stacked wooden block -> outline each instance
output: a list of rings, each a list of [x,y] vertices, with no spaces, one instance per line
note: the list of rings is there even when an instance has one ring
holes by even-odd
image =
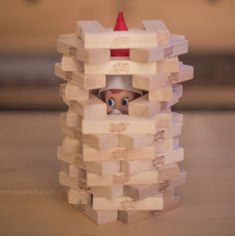
[[[55,63],[55,74],[67,82],[60,85],[60,93],[64,101],[68,106],[68,112],[61,114],[61,127],[65,136],[62,144],[58,149],[58,159],[67,164],[67,168],[59,173],[60,183],[68,189],[67,194],[69,203],[74,205],[90,218],[99,224],[117,220],[127,223],[132,223],[177,207],[179,203],[179,197],[174,194],[175,187],[185,182],[186,173],[179,168],[178,162],[182,161],[184,157],[183,148],[179,146],[178,137],[181,133],[183,120],[182,115],[171,111],[171,106],[177,103],[182,94],[182,87],[179,83],[193,78],[193,68],[180,62],[177,56],[187,52],[188,48],[187,40],[181,35],[171,34],[162,21],[156,20],[151,21],[147,20],[143,22],[144,29],[135,29],[127,31],[113,31],[104,27],[97,21],[77,21],[77,33],[61,35],[58,40],[58,52],[63,54],[61,63]],[[104,88],[106,84],[106,76],[111,74],[132,75],[132,86],[144,91],[144,95],[130,102],[128,115],[106,115],[106,105],[97,95],[98,89]],[[130,48],[130,58],[111,58],[109,49]]]

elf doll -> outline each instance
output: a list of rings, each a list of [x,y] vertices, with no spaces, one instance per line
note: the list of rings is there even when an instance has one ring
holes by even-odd
[[[99,93],[100,98],[107,104],[107,114],[128,114],[128,103],[136,98],[141,96],[143,94],[141,90],[136,89],[132,87],[132,75],[107,75],[106,78],[106,87],[100,90]],[[126,25],[124,19],[123,14],[121,11],[118,15],[114,29],[114,31],[127,31],[128,29]],[[116,57],[129,58],[129,49],[111,49],[111,56]]]

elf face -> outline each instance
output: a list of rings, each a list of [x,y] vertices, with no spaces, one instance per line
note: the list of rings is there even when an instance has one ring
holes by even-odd
[[[115,89],[109,89],[111,90],[104,91],[102,94],[103,100],[106,102],[107,106],[107,114],[128,114],[128,103],[133,100],[139,96],[138,94],[127,90]]]

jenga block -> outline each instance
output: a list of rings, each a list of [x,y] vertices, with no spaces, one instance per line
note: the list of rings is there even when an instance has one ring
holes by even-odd
[[[69,72],[84,72],[84,63],[78,60],[74,59],[71,57],[66,56],[62,56],[61,63],[61,67],[62,71]]]
[[[158,20],[143,20],[142,22],[144,26],[144,28],[148,31],[152,31],[157,33],[157,37],[159,42],[165,43],[168,42],[170,34],[169,30],[163,22],[164,21]]]
[[[154,156],[155,147],[153,146],[147,146],[141,149],[133,150],[129,150],[123,147],[114,147],[103,150],[99,150],[91,147],[87,145],[83,145],[83,152],[82,156],[83,160],[87,162],[92,161],[100,161],[115,160],[119,160],[149,158],[153,158]]]
[[[68,169],[68,173],[69,177],[74,178],[79,178],[79,177],[81,173],[81,172],[80,168],[74,165],[70,164],[69,163]]]
[[[154,138],[154,142],[158,143],[160,141],[171,138],[174,138],[180,135],[181,135],[182,129],[182,125],[176,125],[171,128],[165,129],[157,129],[155,134],[153,138]]]
[[[153,145],[154,140],[153,139],[153,135],[143,134],[129,134],[127,135],[120,135],[119,141],[119,145],[128,149],[129,150],[135,149],[134,150],[141,148],[145,148],[144,147]]]
[[[152,159],[157,155],[171,150],[175,147],[178,140],[170,138],[171,139],[167,139],[157,142],[157,143],[150,146],[146,146],[142,147],[143,145],[141,142],[138,146],[137,143],[125,144],[124,140],[123,138],[123,143],[119,143],[119,145],[127,146],[127,148],[123,147],[114,147],[102,150],[99,150],[88,145],[83,145],[82,156],[83,160],[87,162],[92,161],[97,161],[118,160],[123,160],[148,159]],[[137,149],[133,149],[133,147],[137,147]]]
[[[174,96],[179,97],[182,90],[182,85],[176,84],[176,85],[165,87],[159,89],[151,90],[149,92],[148,97],[150,101],[167,101],[165,102],[172,101],[174,98]],[[175,92],[175,96],[174,94]]]
[[[89,90],[87,90],[81,89],[81,88],[70,83],[65,83],[67,84],[60,84],[59,91],[60,89],[60,93],[66,100],[70,101],[74,101],[87,100],[89,99]]]
[[[69,71],[63,71],[60,63],[56,63],[55,66],[55,72],[56,76],[62,79],[75,85],[75,86],[79,86],[81,89],[85,89],[89,90],[94,89],[104,88],[106,84],[106,79],[105,75],[85,75],[84,73],[73,71],[75,72]]]
[[[99,197],[93,197],[93,209],[96,210],[162,210],[163,208],[163,197],[160,193],[160,195],[154,197],[150,197],[142,200],[136,201],[131,198],[127,197],[123,197],[117,198],[113,200],[103,198]]]
[[[76,190],[81,190],[94,195],[94,196],[98,196],[103,197],[109,199],[114,199],[123,195],[123,186],[103,186],[95,187],[97,186],[92,187],[88,187],[85,183],[85,179],[86,173],[84,169],[81,169],[77,168],[77,172],[76,174],[73,168],[73,172],[72,174],[71,169],[72,165],[70,165],[69,170],[69,172],[63,171],[60,172],[59,176],[59,180],[60,184],[69,188],[72,188]]]
[[[105,119],[101,119],[97,120],[95,116],[93,119],[83,119],[82,124],[82,132],[85,134],[117,134],[129,133],[133,134],[142,133],[152,133],[154,132],[155,124],[154,120],[148,120],[140,118],[128,116],[129,115],[108,115]]]
[[[137,173],[141,171],[152,170],[156,170],[160,167],[164,165],[166,165],[182,161],[183,159],[183,148],[179,148],[166,153],[160,154],[155,156],[152,160],[129,160],[121,161],[121,171],[122,171],[129,174],[133,174]]]
[[[62,149],[64,153],[70,154],[77,153],[81,153],[81,144],[79,140],[74,138],[68,137],[70,136],[65,136],[63,140]]]
[[[183,63],[179,62],[179,61],[178,57],[172,57],[170,58],[169,58],[162,60],[158,62],[157,63],[157,67],[158,65],[157,72],[155,73],[160,73],[162,74],[175,72],[175,73],[180,71],[180,65]]]
[[[169,139],[165,139],[158,142],[154,143],[155,149],[155,156],[160,154],[163,153],[168,152],[174,149],[179,147],[179,142],[178,138],[167,138]]]
[[[101,23],[96,20],[85,20],[81,21],[77,21],[77,36],[83,40],[86,41],[86,34],[89,33],[95,33],[95,36],[98,33],[106,31],[104,27]]]
[[[90,172],[103,176],[111,175],[120,171],[120,162],[117,160],[108,161],[102,162],[84,162],[82,158],[80,153],[69,153],[71,154],[65,153],[63,152],[62,147],[58,147],[57,151],[57,155],[58,159],[62,161],[75,166],[75,167],[85,169]]]
[[[113,161],[97,162],[87,162],[86,161],[85,166],[87,170],[88,171],[97,174],[101,176],[105,176],[114,174],[115,173],[120,172],[120,162],[117,160],[111,160]]]
[[[66,113],[61,113],[60,116],[60,128],[63,134],[63,135],[68,136],[74,138],[78,136],[78,130],[75,129],[77,128],[71,127],[67,127],[66,122]]]
[[[132,198],[135,200],[140,200],[144,199],[148,197],[154,196],[160,193],[164,192],[169,189],[172,188],[176,187],[185,183],[186,179],[186,173],[187,172],[183,171],[179,173],[179,174],[175,179],[171,180],[166,180],[157,184],[149,185],[134,185],[124,186],[124,195]]]
[[[180,65],[180,71],[178,72],[174,72],[162,74],[148,75],[133,75],[132,83],[133,87],[137,88],[138,89],[142,89],[148,91],[161,88],[164,87],[189,80],[193,78],[193,68],[192,66],[184,65]]]
[[[168,128],[159,128],[155,129],[155,131],[154,135],[143,134],[135,135],[131,134],[125,135],[120,135],[119,140],[119,146],[121,146],[131,150],[132,149],[136,149],[146,147],[144,146],[156,145],[156,151],[157,149],[159,154],[160,150],[162,150],[169,149],[167,148],[172,146],[172,140],[169,140],[163,143],[162,141],[165,140],[169,139],[174,138],[180,135],[182,131],[182,122],[173,122],[173,123],[172,127]]]
[[[176,164],[168,164],[170,165],[165,165],[158,168],[157,170],[159,175],[159,179],[157,180],[160,182],[162,182],[166,180],[171,180],[176,178],[179,174],[180,170],[178,165]]]
[[[137,63],[129,60],[121,59],[114,59],[106,63],[100,64],[85,64],[85,73],[90,75],[97,74],[115,75],[122,74],[132,75],[133,74],[156,74],[158,70],[157,67],[157,63]],[[168,62],[169,63],[161,63],[160,67],[160,71],[170,68],[172,63]]]
[[[157,114],[160,113],[161,109],[161,102],[149,101],[148,98],[148,94],[145,95],[140,97],[134,100],[129,103],[128,112],[130,116],[144,117],[149,118],[147,117],[152,117]]]
[[[81,127],[82,127],[81,125],[82,119],[79,115],[79,114],[74,111],[70,108],[69,107],[68,111],[61,116],[61,119],[65,119],[65,123],[66,127],[71,128],[73,128],[77,130],[81,131]]]
[[[158,43],[156,33],[143,31],[144,30],[132,31],[110,31],[106,30],[105,32],[85,32],[84,39],[84,44],[85,48],[89,49],[96,48],[94,49],[100,48],[104,49],[131,48],[147,48],[156,47]]]
[[[91,64],[96,63],[101,63],[108,62],[110,59],[110,50],[106,49],[94,49],[90,50],[83,47],[83,43],[81,39],[79,38],[78,38],[76,34],[67,34],[65,35],[61,35],[57,41],[57,50],[58,52],[77,60],[83,61],[83,62]]]
[[[138,98],[134,100],[129,103],[129,115],[132,116],[149,118],[153,118],[158,115],[162,112],[165,113],[169,112],[169,109],[178,102],[179,98],[182,96],[182,86],[178,86],[175,90],[173,88],[173,98],[172,100],[167,102],[153,101],[149,101],[148,98],[148,94],[145,95]]]
[[[179,100],[182,96],[183,91],[183,87],[180,83],[179,85],[175,87],[174,85],[173,90],[173,96],[172,100],[169,101],[165,101],[161,102],[161,108],[162,110],[166,110],[171,109],[171,107],[177,103],[178,103]]]
[[[91,95],[90,99],[88,100],[72,101],[70,102],[71,108],[75,111],[81,116],[85,118],[92,118],[96,117],[96,119],[99,119],[106,118],[107,112],[107,108],[105,103],[101,100],[96,97],[97,96]]]
[[[160,61],[170,57],[173,57],[184,54],[188,52],[188,41],[184,39],[180,38],[176,36],[171,36],[169,40],[169,43],[165,44],[161,44],[157,47],[151,48],[147,48],[131,49],[130,52],[130,59],[136,62],[143,63]]]
[[[60,171],[59,176],[59,183],[64,186],[78,190],[83,190],[90,193],[91,192],[89,186],[88,188],[84,181],[85,174],[84,172],[83,174],[84,170],[80,170],[79,175],[79,176],[75,178],[76,177],[69,177],[68,173],[65,171]]]
[[[102,186],[100,187],[91,187],[91,192],[92,192],[94,196],[102,197],[108,199],[115,199],[120,197],[123,196],[123,186]]]
[[[87,185],[91,187],[94,186],[103,186],[122,185],[141,184],[146,184],[157,183],[158,181],[158,171],[153,170],[155,171],[146,171],[140,172],[134,175],[130,176],[123,172],[120,172],[115,174],[111,176],[100,176],[93,173],[87,172]],[[170,175],[170,171],[168,171],[169,176]]]
[[[164,199],[163,208],[165,208],[161,211],[122,211],[118,211],[118,220],[123,222],[124,223],[129,224],[136,223],[136,222],[156,216],[160,215],[176,208],[179,207],[180,202],[180,198],[177,196],[173,198],[175,199],[167,200]]]
[[[146,134],[155,132],[155,127],[170,127],[172,124],[172,119],[175,113],[169,112],[162,112],[154,116],[149,119],[145,119],[138,117],[134,117],[127,115],[109,115],[104,119],[82,119],[82,132],[85,134],[122,134],[138,134],[142,133]]]
[[[91,194],[88,193],[88,192],[80,190],[75,190],[77,189],[70,188],[67,193],[68,202],[71,204],[75,205],[80,204],[91,204]]]
[[[103,224],[112,222],[117,220],[117,211],[97,211],[93,210],[91,206],[86,204],[87,205],[79,205],[77,206],[80,212],[81,212],[86,215],[89,219],[93,221],[97,224]]]
[[[105,149],[106,149],[120,145],[119,144],[119,139],[118,135],[111,135],[107,134],[101,135],[103,134],[92,135],[88,134],[90,135],[83,135],[82,141],[83,143],[100,150]]]
[[[61,161],[75,166],[79,168],[85,169],[85,164],[82,158],[81,159],[81,154],[77,153],[70,154],[66,153],[64,153],[62,148],[60,145],[57,149],[57,158]]]

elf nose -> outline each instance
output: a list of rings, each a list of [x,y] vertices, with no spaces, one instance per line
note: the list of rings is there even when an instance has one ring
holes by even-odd
[[[114,115],[122,114],[120,110],[116,109],[112,110],[111,114],[116,114]]]

